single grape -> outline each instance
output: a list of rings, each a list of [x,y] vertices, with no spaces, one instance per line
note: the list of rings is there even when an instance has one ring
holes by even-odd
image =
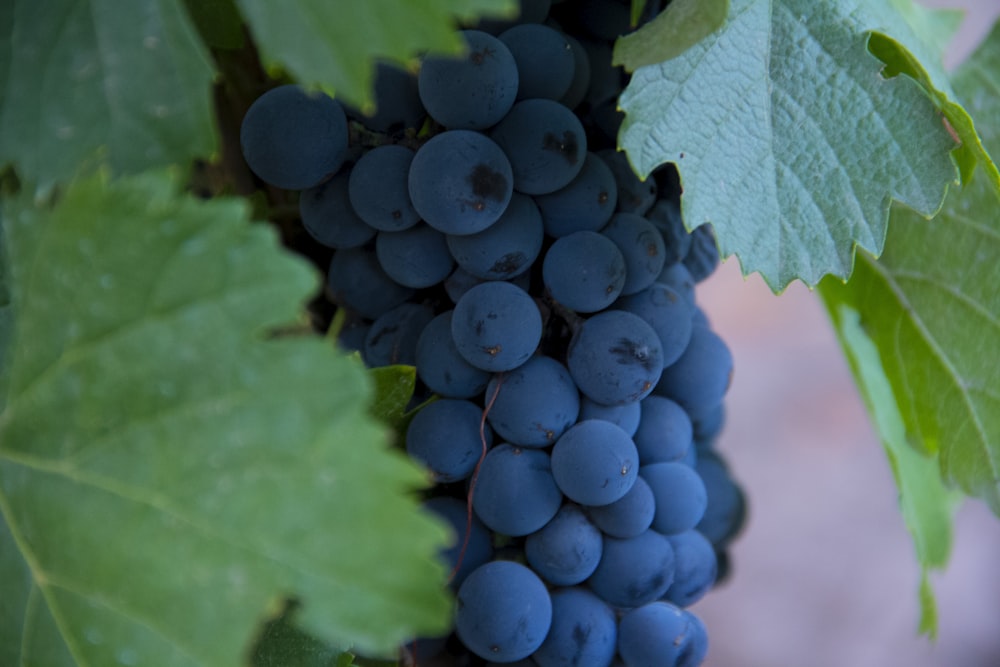
[[[406,449],[411,457],[423,463],[432,473],[437,482],[452,482],[465,479],[471,475],[477,463],[492,443],[492,430],[487,427],[480,432],[482,409],[470,401],[454,399],[441,399],[424,406],[411,420],[406,433]]]
[[[630,312],[640,317],[653,328],[660,340],[664,367],[671,365],[683,354],[691,338],[693,328],[692,305],[671,287],[663,283],[656,282],[637,293],[620,297],[614,304],[614,308]]]
[[[691,232],[691,245],[687,253],[682,260],[696,282],[700,282],[712,274],[719,264],[720,260],[719,250],[712,225],[707,223],[699,226]]]
[[[485,280],[502,280],[512,278],[527,271],[540,253],[544,237],[542,219],[537,207],[530,197],[515,192],[506,209],[499,219],[485,230],[470,235],[447,235],[447,245],[457,264],[475,277]]]
[[[551,454],[551,463],[553,475],[561,491],[571,500],[586,505],[597,506],[609,504],[623,497],[635,482],[638,472],[638,454],[630,437],[619,427],[604,420],[588,420],[576,424],[570,428],[556,441]]]
[[[649,394],[656,385],[662,371],[662,348],[656,332],[638,316],[624,311],[608,310],[593,316],[582,323],[570,341],[567,356],[567,367],[581,392],[596,402],[611,405],[637,401]]]
[[[627,213],[616,213],[604,228],[600,230],[601,234],[615,243],[624,258],[626,269],[626,280],[620,294],[627,295],[634,294],[652,285],[662,270],[664,263],[664,247],[662,237],[653,225],[639,215]]]
[[[625,258],[612,240],[596,232],[580,231],[556,240],[545,255],[542,267],[542,274],[545,285],[554,300],[566,307],[581,313],[590,313],[602,310],[611,305],[620,293],[627,280]]]
[[[413,294],[413,290],[397,283],[385,273],[372,251],[363,247],[337,250],[331,260],[328,272],[328,285],[334,301],[350,308],[366,318],[375,319],[395,307],[409,300]]]
[[[668,536],[675,553],[675,579],[665,595],[666,600],[680,607],[687,607],[699,600],[711,589],[715,582],[717,574],[717,561],[714,549],[710,541],[698,531],[694,529]]]
[[[494,125],[508,113],[515,101],[519,84],[517,64],[508,47],[496,37],[479,30],[467,30],[460,33],[466,44],[465,54],[457,57],[435,56],[426,58],[422,63],[418,79],[419,97],[432,118],[449,129],[481,130]]]
[[[660,599],[674,581],[675,557],[670,541],[664,536],[652,530],[648,530],[635,537],[622,539],[605,536],[601,561],[588,582],[592,590],[610,605],[623,608],[636,607]]]
[[[691,236],[684,225],[678,203],[668,199],[658,199],[646,214],[646,219],[657,228],[663,237],[665,250],[665,266],[681,262],[689,252],[692,241]]]
[[[481,566],[468,575],[458,591],[455,624],[457,635],[466,647],[481,658],[502,662],[511,662],[528,657],[541,646],[550,628],[552,617],[552,606],[549,594],[541,580],[527,567],[511,561],[492,561]]]
[[[389,133],[398,132],[407,128],[419,128],[426,114],[419,96],[417,78],[412,74],[390,63],[382,61],[376,64],[374,91],[374,109],[368,114],[353,108],[345,108],[349,116],[359,121],[368,128],[378,132]]]
[[[695,527],[710,540],[716,549],[724,549],[740,529],[745,519],[746,503],[743,492],[734,481],[718,455],[708,452],[703,452],[698,461],[695,469],[702,480],[706,489],[707,505],[703,517]]]
[[[468,363],[457,350],[451,332],[452,310],[437,315],[424,329],[418,338],[415,352],[417,373],[422,382],[433,392],[445,397],[454,398],[471,398],[482,392],[486,387],[491,377],[489,373]]]
[[[381,315],[372,325],[365,339],[363,357],[367,366],[376,367],[396,364],[413,365],[416,361],[416,349],[418,337],[434,316],[433,310],[428,306],[414,303],[405,303]]]
[[[366,223],[357,215],[350,203],[348,192],[349,172],[338,174],[331,179],[301,193],[299,201],[299,210],[303,225],[312,238],[323,245],[332,248],[351,248],[363,246],[374,237],[377,230]]]
[[[546,581],[557,586],[567,586],[581,583],[593,573],[601,558],[603,543],[601,531],[596,528],[578,506],[565,504],[551,521],[538,531],[528,536],[525,542],[525,555],[528,563],[535,572]]]
[[[410,228],[395,232],[380,231],[376,238],[375,249],[378,260],[384,271],[396,282],[407,287],[416,288],[431,287],[443,281],[451,272],[454,265],[454,261],[447,247],[445,235],[425,224],[420,223]]]
[[[436,135],[420,147],[411,163],[408,179],[408,189],[413,206],[418,213],[431,227],[448,234],[471,234],[484,230],[499,219],[507,207],[512,195],[514,179],[510,162],[504,152],[494,141],[480,133],[466,130],[453,130]]]
[[[615,180],[617,192],[617,211],[642,215],[646,215],[656,200],[657,190],[655,180],[651,178],[640,180],[629,163],[625,153],[614,149],[605,149],[597,152],[598,157],[608,166]],[[683,256],[677,256],[674,261],[680,261]]]
[[[730,384],[733,370],[733,360],[727,345],[713,330],[696,325],[692,330],[691,338],[682,355],[672,364],[664,369],[656,389],[657,394],[670,398],[682,406],[694,419],[715,409],[722,400]]]
[[[647,482],[639,475],[631,488],[622,498],[608,505],[587,508],[588,514],[595,525],[604,533],[609,536],[622,539],[636,537],[651,527],[655,511],[655,499],[652,491]]]
[[[351,170],[349,180],[349,197],[354,211],[370,226],[383,231],[399,231],[413,227],[420,219],[411,202],[408,189],[408,173],[415,154],[411,149],[397,145],[384,145],[368,151],[357,161]]]
[[[538,195],[534,198],[541,213],[546,235],[556,238],[562,237],[578,231],[597,231],[606,225],[614,213],[617,200],[617,186],[612,174],[603,161],[591,153],[587,153],[581,170],[566,186],[548,194]]]
[[[452,321],[452,336],[458,351],[472,366],[493,372],[512,370],[529,359],[538,345],[542,332],[541,316],[535,303],[525,291],[511,283],[498,281],[476,285],[465,292],[456,304]]]
[[[693,430],[691,421],[686,412],[676,403],[658,395],[649,395],[641,401],[641,419],[637,430],[633,437],[642,465],[661,462],[682,461],[693,446]]]
[[[695,285],[695,281],[686,267],[680,262],[666,265],[655,282],[665,284],[686,300],[693,312],[696,307],[694,291]]]
[[[468,575],[481,565],[491,560],[493,556],[492,536],[475,515],[469,516],[466,501],[450,497],[440,496],[431,498],[423,502],[423,507],[435,513],[450,525],[455,537],[450,546],[441,552],[441,557],[450,567],[454,573],[449,583],[454,588],[458,588]],[[466,540],[467,525],[469,527],[468,540]]]
[[[513,536],[528,535],[540,529],[556,515],[562,502],[562,495],[552,475],[549,453],[541,450],[520,448],[502,442],[492,448],[482,462],[473,494],[473,507],[484,524],[497,533]]]
[[[583,45],[576,39],[569,35],[564,35],[570,45],[574,60],[574,71],[573,78],[567,90],[558,101],[568,108],[575,109],[585,98],[590,82],[590,63]]]
[[[510,111],[490,132],[490,136],[502,149],[509,159],[512,168],[514,188],[523,193],[534,195],[550,193],[568,185],[583,167],[587,148],[586,137],[583,127],[573,112],[557,102],[545,99],[527,99],[517,103]]]
[[[641,414],[640,402],[634,402],[611,406],[597,403],[584,395],[581,399],[579,421],[590,419],[602,419],[621,427],[629,436],[633,436],[638,427]]]
[[[683,610],[666,602],[653,602],[629,611],[621,618],[618,636],[618,652],[628,667],[696,667],[697,663],[690,660],[696,649],[692,644],[695,635],[691,632],[691,622]]]
[[[653,529],[665,535],[672,535],[694,528],[703,517],[707,506],[707,492],[704,484],[697,472],[687,465],[677,462],[665,462],[643,465],[639,472],[649,485],[654,495],[656,510],[652,525]]]
[[[510,28],[499,34],[498,38],[509,48],[517,65],[519,83],[517,95],[518,100],[533,98],[545,98],[557,101],[566,93],[573,81],[575,62],[571,46],[565,35],[559,31],[538,23],[525,23]]]
[[[614,611],[603,601],[586,588],[559,588],[551,594],[552,612],[552,623],[546,639],[532,657],[539,667],[608,667],[614,658],[617,647],[617,623]]]
[[[310,93],[298,85],[290,84],[273,88],[262,95],[250,106],[241,124],[240,141],[244,158],[253,172],[264,181],[276,187],[293,190],[304,190],[312,187],[337,172],[347,155],[348,131],[346,116],[339,102],[322,93]]]
[[[517,368],[491,380],[486,392],[490,405],[487,418],[499,436],[510,443],[528,447],[546,447],[551,445],[571,426],[576,423],[579,412],[579,395],[571,377],[563,365],[551,358],[539,355],[533,357]]]

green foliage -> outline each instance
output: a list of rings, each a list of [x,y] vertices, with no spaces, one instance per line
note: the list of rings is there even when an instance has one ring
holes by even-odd
[[[729,0],[674,0],[652,21],[635,32],[620,38],[615,43],[612,60],[614,65],[623,65],[627,71],[631,72],[643,66],[657,64],[680,55],[719,28],[724,22],[729,10]]]
[[[899,491],[899,500],[904,520],[913,538],[922,571],[919,591],[922,613],[919,625],[920,631],[934,637],[937,630],[936,604],[929,580],[929,570],[942,568],[947,564],[952,540],[952,509],[956,497],[945,488],[938,471],[938,455],[921,453],[907,443],[904,423],[892,394],[892,388],[881,363],[878,350],[860,324],[860,314],[843,304],[829,310],[837,333],[862,396],[871,415],[890,463]]]
[[[413,396],[416,385],[416,370],[414,366],[394,365],[373,369],[369,371],[374,384],[375,392],[375,401],[372,407],[372,415],[379,420],[392,427],[395,432],[399,432],[405,418],[409,402]]]
[[[363,0],[292,0],[280,3],[269,0],[237,0],[267,62],[283,67],[301,83],[325,87],[350,104],[360,107],[370,104],[375,58],[406,64],[425,51],[458,52],[463,45],[455,31],[457,21],[485,14],[509,16],[516,10],[513,0]]]
[[[831,312],[845,303],[860,314],[861,322],[876,345],[909,437],[915,445],[939,456],[942,478],[1000,511],[1000,341],[1000,293],[997,289],[997,268],[1000,264],[1000,219],[992,183],[980,177],[960,191],[951,192],[938,219],[929,222],[901,208],[895,208],[884,255],[877,261],[860,253],[854,276],[844,285],[830,279],[820,289]],[[957,74],[953,85],[978,118],[1000,119],[1000,31],[995,30],[987,42]],[[1000,137],[994,124],[985,138],[986,145],[1000,151]]]
[[[111,182],[97,178],[74,183],[52,207],[25,197],[9,202],[3,219],[14,319],[8,401],[0,420],[0,573],[4,594],[0,622],[0,664],[89,664],[223,665],[246,653],[257,628],[288,597],[302,602],[299,619],[305,630],[336,644],[374,653],[390,652],[405,638],[446,628],[449,610],[444,567],[435,557],[448,532],[419,511],[411,493],[426,482],[424,474],[401,454],[387,449],[384,430],[366,415],[371,388],[363,367],[317,337],[278,336],[274,333],[297,318],[303,301],[318,284],[308,266],[281,251],[271,228],[248,224],[245,203],[225,198],[206,202],[178,194],[170,178],[154,174]]]
[[[955,171],[946,153],[955,146],[922,89],[906,76],[886,80],[877,75],[883,64],[866,51],[867,33],[877,21],[866,12],[867,3],[846,2],[816,3],[805,0],[741,0],[734,2],[724,27],[679,57],[662,64],[638,69],[619,103],[627,114],[619,141],[642,176],[664,162],[676,162],[685,192],[682,202],[685,221],[690,229],[711,221],[723,255],[737,254],[746,273],[757,271],[778,292],[796,277],[813,286],[828,272],[845,278],[852,269],[855,244],[879,254],[884,241],[890,200],[896,198],[928,217],[937,211]]]
[[[0,3],[0,129],[0,166],[15,162],[21,177],[44,188],[73,176],[83,163],[106,162],[117,172],[126,173],[176,163],[185,164],[196,157],[211,155],[217,148],[212,108],[211,83],[214,73],[208,55],[179,0],[132,0],[123,3],[110,0],[16,0]]]

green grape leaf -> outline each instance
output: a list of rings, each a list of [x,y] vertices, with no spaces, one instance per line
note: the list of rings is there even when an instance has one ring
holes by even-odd
[[[445,587],[447,570],[436,555],[448,539],[447,529],[420,511],[414,491],[427,485],[425,474],[399,451],[388,447],[386,430],[369,416],[372,383],[364,366],[318,337],[283,335],[320,282],[309,265],[281,250],[272,227],[248,222],[246,202],[233,199],[200,200],[176,193],[176,184],[163,174],[146,174],[110,183],[97,176],[74,184],[52,205],[37,205],[27,196],[7,203],[3,226],[14,317],[7,402],[0,424],[0,664],[68,665],[156,664],[161,667],[236,664],[248,656],[256,629],[290,598],[302,604],[295,618],[304,631],[332,644],[382,656],[412,636],[446,630],[451,602]]]
[[[383,366],[369,370],[375,389],[375,397],[372,409],[372,415],[398,432],[405,418],[408,405],[413,396],[416,386],[416,370],[415,366],[399,365]]]
[[[953,531],[952,518],[956,496],[945,487],[940,477],[937,456],[920,452],[907,443],[906,430],[880,359],[878,349],[860,324],[860,315],[844,303],[829,308],[841,344],[890,463],[899,492],[900,507],[907,527],[913,538],[918,559],[922,569],[918,593],[921,606],[920,631],[934,638],[937,628],[936,603],[929,579],[930,570],[945,568],[949,557]]]
[[[359,108],[368,108],[371,100],[375,60],[385,60],[407,63],[423,52],[458,53],[463,46],[456,29],[458,21],[467,21],[480,15],[511,16],[517,11],[513,0],[368,0],[292,0],[280,3],[269,0],[237,0],[245,18],[268,63],[283,67],[303,84],[322,86],[349,104]]]
[[[871,20],[861,0],[816,3],[808,0],[734,0],[724,27],[673,60],[637,69],[619,102],[626,115],[618,141],[642,177],[666,161],[677,164],[684,190],[682,209],[689,230],[711,221],[723,256],[738,255],[745,273],[758,272],[776,292],[797,278],[813,286],[828,272],[844,278],[851,273],[856,245],[879,254],[884,241],[890,201],[895,198],[928,217],[936,212],[956,172],[948,152],[955,146],[929,98],[917,83],[907,77],[881,78],[882,63],[866,50]]]
[[[217,147],[211,89],[214,72],[207,53],[179,0],[53,0],[42,3],[32,0],[0,2],[0,165],[14,163],[21,177],[43,188],[72,176],[82,163],[105,161],[118,173],[135,172],[152,167],[184,162],[213,153]]]
[[[351,654],[337,650],[303,631],[295,625],[296,605],[290,603],[278,617],[266,623],[251,652],[250,663],[252,667],[338,667],[342,657],[346,656],[345,665],[349,667],[354,662]]]
[[[678,56],[722,26],[729,10],[729,0],[674,0],[650,22],[631,34],[620,37],[615,43],[611,61],[615,65],[623,65],[626,70],[631,72],[640,67],[659,63]]]
[[[235,0],[184,0],[186,9],[205,43],[211,47],[217,49],[234,50],[242,48],[245,43],[245,38],[242,19],[235,4]]]
[[[830,279],[821,285],[821,293],[831,310],[845,303],[858,312],[878,350],[909,437],[913,444],[938,456],[943,480],[986,502],[1000,515],[1000,354],[1000,292],[997,288],[1000,262],[1000,211],[989,179],[975,179],[961,190],[951,192],[938,219],[927,221],[901,207],[895,207],[885,253],[878,261],[860,253],[854,276],[845,284]],[[986,147],[1000,150],[1000,28],[995,28],[987,41],[957,73],[953,85],[975,117],[992,121],[981,128]]]

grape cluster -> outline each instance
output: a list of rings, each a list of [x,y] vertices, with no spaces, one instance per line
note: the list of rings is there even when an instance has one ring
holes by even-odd
[[[468,48],[462,57],[427,57],[416,76],[384,64],[377,70],[375,111],[368,114],[289,84],[261,95],[246,114],[240,137],[247,163],[261,179],[277,187],[300,190],[301,223],[328,266],[328,302],[347,314],[339,340],[371,366],[414,364],[419,380],[416,412],[405,431],[405,450],[428,469],[437,483],[424,505],[451,525],[458,539],[442,556],[451,566],[457,607],[451,636],[416,639],[404,649],[417,664],[624,665],[628,667],[701,664],[708,648],[705,627],[687,608],[707,592],[726,570],[726,547],[743,522],[743,495],[712,445],[724,422],[723,399],[732,373],[732,356],[695,302],[694,285],[712,272],[720,260],[709,225],[688,233],[681,220],[678,173],[670,165],[641,182],[613,143],[621,117],[615,106],[625,75],[610,64],[610,40],[629,30],[629,3],[618,0],[523,0],[517,22],[482,22],[461,32]],[[661,3],[649,1],[645,18],[653,17]]]

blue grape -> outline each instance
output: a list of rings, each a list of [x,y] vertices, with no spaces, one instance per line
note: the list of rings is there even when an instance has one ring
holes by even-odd
[[[562,507],[553,519],[540,530],[529,535],[525,542],[525,555],[528,563],[537,574],[549,583],[560,586],[567,586],[581,583],[593,573],[601,558],[603,543],[601,532],[590,521],[578,506],[566,504]]]
[[[718,436],[725,424],[726,414],[725,403],[723,402],[713,409],[703,414],[699,415],[698,419],[693,421],[693,435],[696,442],[709,446]]]
[[[691,421],[686,412],[675,402],[657,395],[650,395],[641,401],[641,419],[637,430],[633,437],[642,465],[653,463],[676,461],[683,460],[693,445],[693,429]]]
[[[528,99],[516,103],[509,112],[490,132],[490,136],[502,149],[509,159],[512,168],[514,188],[523,193],[534,195],[550,193],[568,185],[583,167],[587,146],[583,126],[573,112],[557,102],[545,99]]]
[[[627,280],[625,259],[613,241],[596,232],[580,231],[558,239],[551,246],[543,259],[542,272],[545,285],[554,300],[566,307],[578,312],[590,313],[602,310],[611,305],[618,296]]]
[[[418,411],[409,424],[406,434],[406,449],[410,456],[426,465],[437,482],[454,482],[469,478],[486,449],[492,444],[492,430],[486,427],[480,435],[482,409],[470,401],[454,399],[442,399],[433,402]]]
[[[677,462],[664,462],[643,465],[639,472],[653,491],[656,507],[652,528],[658,532],[667,535],[672,535],[694,528],[703,517],[707,506],[707,494],[705,485],[697,472],[687,465]]]
[[[714,272],[720,261],[720,256],[713,228],[710,223],[705,223],[694,229],[691,233],[691,246],[682,260],[696,282],[701,282]]]
[[[571,426],[576,422],[579,414],[579,396],[572,378],[562,364],[547,356],[534,356],[522,365],[490,381],[486,395],[491,404],[487,417],[499,437],[513,444],[530,447],[546,447],[551,445]]]
[[[418,150],[411,164],[408,180],[409,194],[414,207],[421,217],[432,227],[448,234],[471,234],[484,230],[499,219],[507,207],[512,195],[514,181],[511,164],[506,155],[494,141],[480,133],[466,130],[453,130],[436,135]]]
[[[367,114],[360,110],[351,108],[345,109],[351,117],[356,119],[368,128],[383,133],[396,132],[408,128],[419,128],[426,114],[419,96],[417,80],[415,76],[397,66],[383,61],[376,64],[374,91],[374,109]]]
[[[408,188],[408,173],[415,154],[411,149],[397,145],[384,145],[366,152],[355,164],[350,172],[349,185],[349,197],[354,211],[370,226],[383,231],[399,231],[413,227],[420,219],[410,200]]]
[[[365,340],[372,325],[357,319],[343,328],[338,335],[338,344],[345,350],[352,352],[356,351],[360,353],[364,351]]]
[[[381,315],[372,325],[365,339],[363,357],[367,365],[371,367],[385,366],[396,364],[413,365],[416,360],[416,348],[418,337],[434,316],[432,308],[424,305],[411,303],[405,303]]]
[[[510,28],[497,36],[510,50],[517,65],[519,85],[516,99],[543,98],[558,100],[565,94],[573,81],[575,62],[571,46],[563,33],[545,25],[534,23],[525,23]]]
[[[631,18],[629,10],[629,4],[613,0],[576,0],[574,9],[583,28],[599,40],[612,41],[629,31],[631,27]]]
[[[592,590],[610,605],[623,608],[636,607],[660,599],[674,581],[675,557],[670,541],[664,536],[652,530],[648,530],[635,537],[622,539],[605,536],[601,561],[588,582]]]
[[[469,574],[458,591],[455,624],[457,635],[466,647],[481,658],[502,662],[511,662],[528,657],[542,644],[549,630],[552,619],[552,606],[549,594],[541,580],[527,567],[511,561],[492,561],[481,566]]]
[[[665,595],[666,600],[680,607],[687,607],[699,600],[709,591],[715,582],[717,574],[717,561],[714,549],[710,541],[698,531],[692,529],[668,537],[675,553],[675,579]]]
[[[470,235],[447,235],[447,245],[457,264],[475,277],[485,280],[502,280],[512,278],[527,271],[540,253],[544,236],[542,220],[537,207],[530,197],[515,192],[505,211],[497,221],[485,230]]]
[[[660,199],[655,202],[652,207],[646,214],[646,218],[657,228],[663,237],[665,249],[665,266],[681,262],[690,250],[692,239],[682,220],[679,206],[676,202],[666,199]]]
[[[740,529],[745,518],[746,504],[742,490],[733,480],[725,466],[716,454],[705,452],[699,457],[695,469],[706,487],[707,505],[704,515],[695,528],[710,540],[716,549],[725,548]]]
[[[712,330],[701,326],[694,326],[690,340],[682,355],[672,364],[664,369],[656,389],[656,393],[670,398],[682,406],[694,419],[715,409],[722,400],[730,384],[733,368],[733,360],[730,352],[724,341]]]
[[[672,264],[668,264],[659,275],[656,282],[664,284],[668,286],[685,299],[690,306],[692,310],[696,307],[694,294],[695,282],[688,269],[680,261]]]
[[[417,373],[422,382],[433,392],[445,397],[456,398],[470,398],[482,392],[486,387],[491,376],[488,372],[470,365],[459,353],[454,343],[451,332],[452,311],[447,311],[432,319],[421,333],[418,339],[415,353]]]
[[[395,307],[409,300],[414,291],[395,282],[383,270],[373,252],[365,248],[347,248],[336,251],[331,260],[328,272],[328,285],[335,301],[355,311],[366,318],[375,319]]]
[[[348,142],[348,128],[345,113],[337,101],[322,93],[311,93],[296,85],[289,84],[272,89],[263,94],[250,106],[241,124],[240,141],[244,158],[253,172],[270,185],[291,190],[305,190],[336,173],[346,157]]]
[[[662,348],[656,332],[638,316],[624,311],[609,310],[595,315],[583,322],[572,337],[568,348],[567,365],[571,375],[582,393],[598,403],[613,405],[641,400],[654,389],[662,371]]]
[[[636,480],[632,487],[622,498],[608,505],[587,508],[588,513],[595,525],[604,533],[609,536],[622,539],[636,537],[651,527],[655,511],[655,498],[647,482],[640,476]]]
[[[691,644],[694,636],[689,615],[677,607],[666,602],[653,602],[629,611],[620,619],[618,637],[618,652],[628,667],[695,667],[698,663],[690,660],[696,648]]]
[[[630,437],[619,427],[604,420],[588,420],[576,424],[570,428],[556,441],[551,454],[552,473],[561,491],[571,500],[586,505],[597,506],[609,504],[623,497],[635,482],[638,472],[638,454]]]
[[[690,340],[693,328],[692,305],[671,287],[663,283],[655,282],[651,286],[637,293],[622,297],[614,304],[614,308],[630,312],[638,316],[650,325],[657,334],[661,344],[664,367],[671,365],[682,355]]]
[[[621,67],[612,65],[612,47],[607,43],[581,39],[581,43],[587,53],[591,74],[590,81],[585,99],[592,109],[610,101],[615,100],[624,88],[624,73]]]
[[[376,230],[364,222],[356,213],[350,204],[348,193],[349,173],[341,173],[322,183],[301,193],[299,201],[299,209],[303,225],[311,237],[323,245],[332,248],[351,248],[363,246],[375,236]]]
[[[513,536],[528,535],[540,529],[554,517],[560,508],[563,496],[553,478],[549,454],[543,450],[518,448],[504,443],[492,448],[482,462],[473,493],[473,505],[476,513],[485,525],[498,533]]]
[[[609,167],[616,184],[617,194],[617,211],[645,215],[656,201],[657,191],[655,180],[651,178],[640,180],[629,163],[625,153],[614,149],[605,149],[597,152],[598,157]],[[682,255],[676,257],[674,261],[681,261]]]
[[[617,647],[617,623],[614,611],[598,597],[584,588],[564,588],[551,593],[552,623],[546,639],[532,657],[539,667],[608,667],[614,658]]]
[[[431,287],[445,280],[452,270],[454,261],[448,249],[444,234],[424,224],[420,223],[411,228],[395,232],[380,231],[376,238],[375,249],[378,260],[384,271],[396,282],[407,287],[416,288]]]
[[[458,588],[468,575],[475,569],[492,559],[493,553],[492,536],[475,515],[469,516],[469,510],[466,502],[453,497],[439,496],[424,501],[423,506],[449,523],[455,535],[455,539],[451,546],[441,552],[441,558],[455,571],[449,583],[454,588]],[[466,541],[467,526],[469,527],[468,540]]]
[[[558,101],[568,108],[574,109],[584,100],[590,81],[590,63],[583,45],[576,39],[569,35],[565,35],[567,41],[570,45],[574,60],[574,71],[573,78],[567,90]]]
[[[452,321],[452,335],[458,352],[473,366],[492,372],[512,370],[529,359],[540,342],[542,330],[541,316],[535,303],[525,291],[509,282],[484,282],[466,291],[456,304]]]
[[[582,421],[589,419],[602,419],[621,427],[629,436],[633,436],[638,427],[641,413],[640,402],[634,402],[611,406],[598,403],[585,396],[581,398],[579,419]]]
[[[615,210],[617,199],[617,188],[613,175],[602,160],[591,153],[587,153],[582,168],[569,184],[551,193],[536,196],[535,200],[541,213],[545,231],[551,237],[558,238],[580,231],[598,231],[610,220]]]
[[[519,84],[517,64],[508,47],[495,37],[479,30],[467,30],[460,33],[466,44],[466,52],[460,57],[433,56],[423,60],[418,79],[418,88],[421,101],[432,118],[449,129],[480,130],[494,125],[508,113],[515,101]]]
[[[620,294],[627,295],[634,294],[652,285],[662,270],[664,263],[664,250],[663,239],[653,225],[639,215],[627,213],[617,213],[599,233],[613,241],[621,252],[626,265],[626,280]]]

